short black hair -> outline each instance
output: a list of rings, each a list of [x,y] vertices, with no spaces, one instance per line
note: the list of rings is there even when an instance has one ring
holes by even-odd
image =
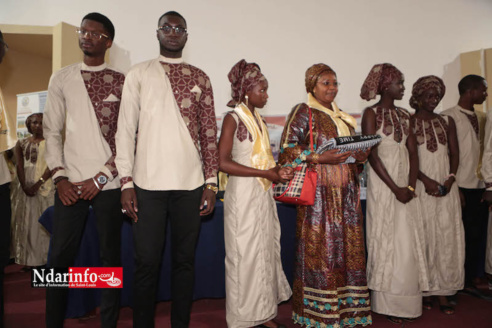
[[[4,41],[3,40],[3,35],[0,29],[0,40]]]
[[[161,20],[164,16],[176,16],[182,19],[183,19],[184,23],[185,23],[185,27],[187,27],[187,23],[186,20],[182,15],[175,11],[169,11],[160,16],[160,18],[158,20],[158,27]]]
[[[476,89],[480,87],[485,79],[484,77],[477,75],[476,75],[471,74],[466,76],[461,79],[458,85],[459,94],[462,95],[467,91]]]
[[[108,35],[111,40],[114,40],[115,33],[115,29],[114,26],[110,20],[110,19],[105,16],[101,14],[96,12],[92,12],[84,16],[83,20],[82,21],[86,19],[89,20],[95,21],[101,23],[106,31],[107,31],[109,35]]]

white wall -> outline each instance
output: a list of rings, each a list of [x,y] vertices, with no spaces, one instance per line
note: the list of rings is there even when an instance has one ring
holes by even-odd
[[[185,60],[203,69],[211,77],[215,92],[216,110],[218,116],[227,110],[230,88],[226,73],[241,58],[258,63],[269,80],[270,86],[270,99],[264,114],[272,115],[288,113],[293,105],[305,99],[304,72],[312,63],[325,62],[337,72],[341,86],[337,100],[340,107],[349,112],[360,112],[368,103],[359,98],[360,86],[374,63],[391,62],[405,73],[407,92],[400,105],[407,108],[412,85],[419,76],[433,74],[444,77],[448,90],[443,104],[454,104],[458,98],[456,84],[460,77],[456,59],[463,52],[492,47],[492,0],[251,0],[247,1],[225,0],[183,0],[179,1],[137,0],[0,0],[0,23],[11,24],[53,25],[61,21],[77,25],[85,14],[96,10],[108,16],[116,27],[115,45],[111,54],[112,64],[126,71],[132,64],[158,56],[158,45],[155,34],[158,16],[169,10],[176,10],[186,18],[188,23],[189,37],[184,53]]]

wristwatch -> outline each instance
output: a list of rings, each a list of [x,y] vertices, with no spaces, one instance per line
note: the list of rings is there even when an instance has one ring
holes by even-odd
[[[101,174],[98,178],[97,176],[97,182],[101,185],[105,185],[108,181],[107,177]]]
[[[212,190],[216,195],[218,191],[218,187],[210,184],[207,184],[206,187],[206,189],[209,189]]]

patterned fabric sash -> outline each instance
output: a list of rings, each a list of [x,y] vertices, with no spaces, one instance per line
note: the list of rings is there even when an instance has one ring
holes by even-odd
[[[252,166],[257,169],[266,170],[275,167],[275,161],[272,154],[268,131],[266,126],[258,112],[255,109],[254,114],[242,103],[234,108],[234,111],[245,125],[249,132],[253,137],[253,149],[251,157]],[[257,178],[266,192],[271,187],[272,183],[269,179]],[[259,126],[261,126],[261,132]]]
[[[116,154],[115,136],[117,125],[121,95],[122,91],[121,87],[122,85],[121,79],[124,78],[122,74],[108,69],[100,71],[89,71],[81,70],[81,74],[95,113],[102,135],[108,144],[112,152],[112,156],[110,160],[111,172],[114,176],[118,175],[114,163],[114,158]]]
[[[333,111],[321,105],[311,93],[309,93],[308,98],[307,105],[312,108],[314,108],[323,112],[330,116],[334,122],[337,128],[338,135],[339,137],[344,136],[351,136],[350,130],[347,124],[351,126],[355,129],[357,128],[357,123],[355,119],[350,115],[341,111],[337,106],[335,102],[332,102]]]

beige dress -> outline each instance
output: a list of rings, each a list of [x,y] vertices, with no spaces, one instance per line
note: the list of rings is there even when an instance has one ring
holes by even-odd
[[[429,280],[429,288],[423,296],[440,295],[453,295],[464,286],[464,269],[465,251],[464,230],[461,215],[461,208],[457,183],[454,183],[449,193],[443,197],[435,197],[427,194],[423,183],[418,179],[416,190],[421,207],[424,220],[424,227]],[[449,164],[447,131],[448,127],[448,117],[444,116],[426,121],[419,119],[415,119],[415,128],[419,154],[419,168],[425,175],[443,185],[450,168]]]
[[[271,188],[266,192],[256,177],[244,177],[230,176],[226,187],[224,210],[224,232],[226,255],[225,263],[226,271],[226,316],[228,327],[234,328],[253,327],[277,317],[277,304],[288,299],[292,293],[282,268],[280,253],[280,236],[281,232],[276,207]],[[231,113],[238,124],[238,132],[234,137],[232,156],[233,160],[241,165],[251,166],[251,156],[253,143],[248,132],[235,113]]]
[[[406,204],[399,202],[393,193],[368,164],[368,178],[366,228],[368,257],[367,266],[368,287],[372,290],[371,298],[373,311],[382,314],[407,318],[412,318],[420,316],[422,312],[422,290],[428,290],[427,267],[424,248],[424,240],[423,223],[419,201],[415,199]],[[381,135],[383,141],[377,146],[378,155],[393,181],[400,187],[408,187],[409,165],[409,155],[406,146],[406,142],[408,135],[410,115],[406,110],[399,108],[396,116],[393,110],[374,107],[377,120],[377,134]],[[399,137],[395,135],[398,131]]]
[[[13,181],[12,196],[13,234],[12,242],[14,243],[12,248],[15,256],[15,263],[27,266],[38,266],[46,264],[50,239],[50,235],[38,221],[39,218],[46,208],[54,204],[54,188],[52,180],[48,179],[39,189],[36,195],[32,197],[28,197],[21,188],[18,178]],[[45,171],[46,165],[44,156],[45,150],[45,141],[41,141],[39,145],[31,142],[30,143],[27,138],[19,141],[23,153],[24,161],[25,182],[29,186],[38,181]]]

